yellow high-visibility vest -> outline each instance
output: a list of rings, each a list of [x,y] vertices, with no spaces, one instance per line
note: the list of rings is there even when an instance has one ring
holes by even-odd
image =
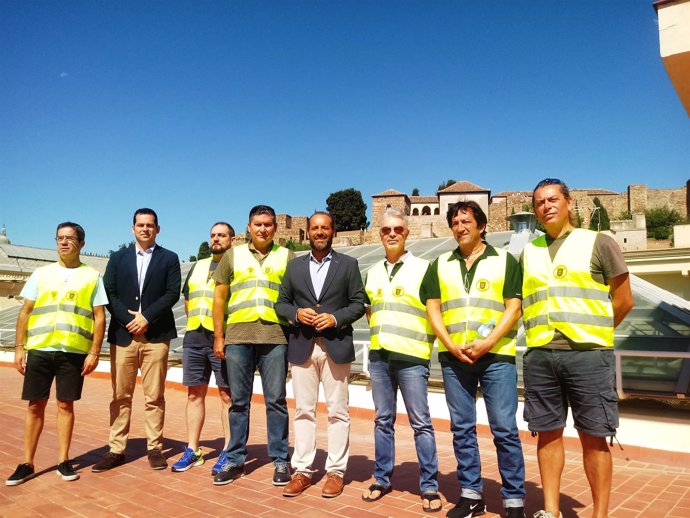
[[[409,255],[391,281],[383,261],[378,263],[369,271],[365,288],[371,303],[370,332],[371,350],[384,349],[426,360],[430,359],[435,336],[426,316],[426,306],[419,300],[419,290],[429,262],[423,259]]]
[[[459,260],[449,260],[453,252],[442,254],[438,260],[438,272],[441,291],[441,310],[445,326],[453,342],[461,346],[480,337],[477,331],[481,325],[492,321],[499,322],[505,310],[503,293],[506,271],[506,250],[495,249],[498,255],[485,257],[478,261],[471,286],[466,291]],[[515,356],[516,347],[517,323],[503,338],[488,352],[497,354]],[[439,341],[439,352],[447,351],[446,347]]]
[[[83,263],[75,269],[69,281],[65,284],[59,263],[55,263],[38,269],[38,295],[28,321],[26,349],[30,350],[62,345],[72,352],[88,353],[92,346],[94,326],[92,299],[98,284],[99,272]]]
[[[274,243],[271,251],[261,264],[257,260],[249,249],[248,245],[243,245],[232,249],[234,256],[234,278],[230,285],[231,295],[228,310],[227,324],[253,322],[260,319],[270,322],[285,324],[276,314],[274,307],[278,297],[279,288],[287,266],[288,258],[288,250]]]
[[[215,285],[215,280],[209,274],[212,258],[206,258],[197,262],[191,275],[188,280],[187,322],[186,331],[192,331],[202,327],[209,331],[214,331],[212,314]]]
[[[594,280],[590,272],[590,262],[597,235],[593,230],[574,229],[560,247],[553,261],[550,257],[545,236],[540,237],[526,246],[523,255],[523,321],[528,348],[545,345],[552,341],[556,329],[574,342],[594,344],[598,346],[614,347],[613,309],[609,294],[609,287]]]

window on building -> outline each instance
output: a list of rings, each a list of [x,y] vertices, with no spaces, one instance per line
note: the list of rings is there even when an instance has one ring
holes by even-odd
[[[438,215],[440,214],[440,210],[437,206],[434,210],[434,215]]]
[[[413,217],[414,216],[418,216],[419,214],[419,210],[418,208],[414,208],[412,212]]]
[[[431,215],[431,210],[429,206],[424,206],[422,209],[422,216]]]

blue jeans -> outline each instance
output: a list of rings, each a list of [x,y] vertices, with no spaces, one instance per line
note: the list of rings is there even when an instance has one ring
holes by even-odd
[[[385,487],[390,487],[395,461],[394,427],[396,416],[397,388],[400,390],[414,435],[415,445],[420,468],[420,489],[422,493],[436,493],[438,489],[438,462],[434,431],[430,415],[427,394],[428,366],[404,364],[396,362],[373,361],[369,367],[376,414],[375,419],[375,460],[374,477],[377,483]]]
[[[251,398],[253,393],[254,373],[258,366],[261,378],[266,409],[268,454],[275,465],[289,463],[288,446],[288,413],[286,399],[287,345],[266,345],[232,344],[225,347],[226,359],[232,403],[229,414],[230,432],[231,436],[226,454],[229,463],[239,466],[244,465],[247,457],[247,444],[249,432]]]
[[[498,465],[502,481],[502,496],[505,507],[520,507],[524,505],[525,491],[524,485],[525,475],[524,459],[516,419],[518,398],[516,365],[505,362],[495,362],[482,365],[457,365],[445,363],[442,366],[446,400],[449,408],[454,451],[457,462],[457,474],[461,490],[461,496],[476,499],[481,497],[483,486],[481,474],[481,464],[476,431],[476,400],[477,386],[480,384],[497,455]]]

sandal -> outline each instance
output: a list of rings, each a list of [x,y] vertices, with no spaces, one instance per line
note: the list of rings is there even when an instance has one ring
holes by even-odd
[[[385,487],[375,483],[370,485],[367,489],[369,493],[369,497],[362,494],[362,499],[366,502],[373,502],[377,501],[387,494],[393,491],[391,486]],[[371,494],[376,491],[380,493],[376,496],[372,498]]]
[[[441,499],[439,493],[426,493],[422,495],[423,504],[423,508],[424,512],[428,513],[432,513],[439,512],[443,507]],[[437,500],[441,505],[437,508],[432,508],[432,502],[436,502]],[[426,501],[427,505],[424,505]]]

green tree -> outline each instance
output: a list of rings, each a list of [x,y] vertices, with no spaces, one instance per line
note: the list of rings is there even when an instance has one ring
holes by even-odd
[[[673,234],[673,226],[684,222],[685,220],[677,210],[666,207],[652,209],[645,211],[647,230],[647,237],[659,240],[670,239]]]
[[[368,225],[366,217],[366,212],[367,206],[364,202],[360,191],[353,188],[332,192],[326,200],[327,208],[328,212],[335,218],[336,228],[337,231],[343,231],[365,229]]]
[[[631,220],[632,218],[632,213],[628,210],[626,211],[624,211],[620,214],[614,219],[621,220]]]
[[[203,241],[200,245],[198,250],[197,259],[201,260],[212,256],[208,241]]]
[[[420,194],[420,193],[419,189],[415,187],[415,188],[412,189],[412,191],[411,195],[414,196],[419,196]]]
[[[195,262],[197,261],[197,257],[194,255],[190,255],[189,258],[189,262]]]
[[[135,241],[133,240],[128,243],[122,243],[119,245],[117,250],[113,250],[113,249],[109,250],[108,255],[108,257],[112,256],[116,251],[119,251],[128,248],[134,247],[135,245]]]
[[[445,182],[440,184],[439,185],[437,191],[443,190],[444,189],[456,183],[456,180],[450,179]]]
[[[589,229],[592,230],[599,231],[610,230],[610,221],[609,216],[606,209],[602,204],[598,197],[594,197],[593,201],[595,209],[590,220]]]

